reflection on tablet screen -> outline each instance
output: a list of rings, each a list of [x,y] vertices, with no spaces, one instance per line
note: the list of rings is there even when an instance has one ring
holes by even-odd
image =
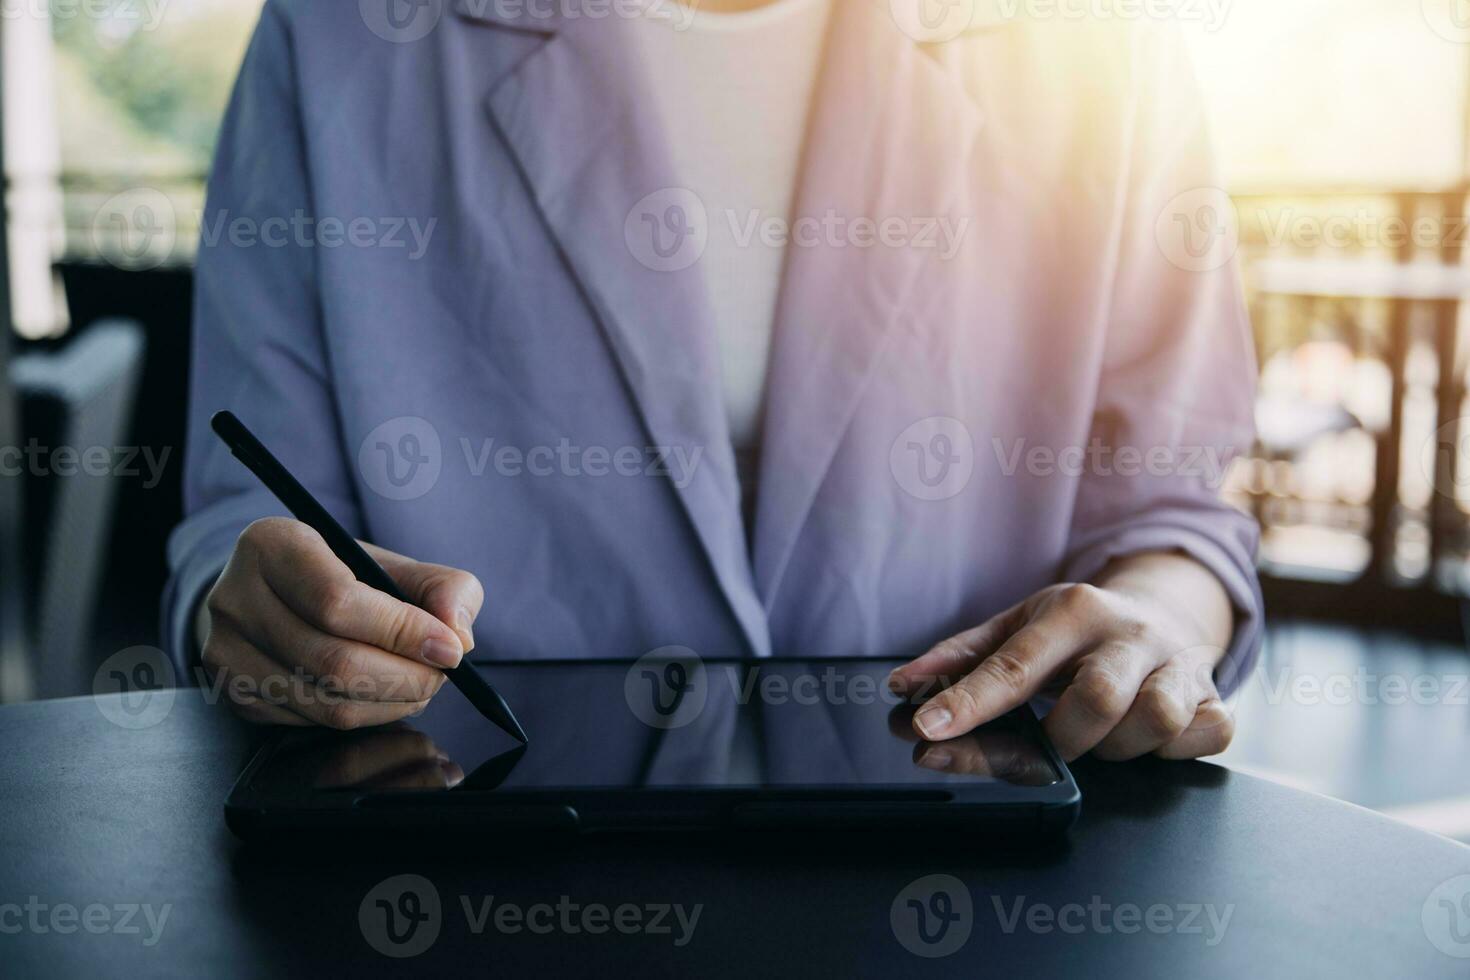
[[[962,737],[939,743],[923,743],[912,731],[913,708],[888,692],[884,681],[893,663],[847,661],[715,663],[646,659],[635,664],[485,665],[531,735],[530,745],[522,747],[481,717],[454,689],[446,687],[421,716],[393,726],[350,733],[304,732],[288,734],[256,781],[279,790],[468,791],[575,788],[810,787],[821,789],[936,786],[984,781],[1043,787],[1061,780],[1036,737],[1034,721],[1022,714],[1009,715]]]

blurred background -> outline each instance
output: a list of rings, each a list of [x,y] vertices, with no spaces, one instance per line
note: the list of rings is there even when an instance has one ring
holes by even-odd
[[[1261,379],[1258,446],[1234,468],[1226,492],[1263,524],[1261,566],[1271,620],[1264,667],[1238,697],[1239,737],[1223,761],[1234,767],[1362,804],[1439,832],[1470,841],[1470,675],[1462,602],[1470,589],[1470,430],[1466,380],[1470,158],[1470,3],[1465,0],[1181,0],[1176,15],[1195,49],[1254,318]],[[163,541],[178,517],[192,259],[215,132],[260,5],[258,0],[3,0],[0,11],[5,202],[0,310],[9,314],[8,345],[0,345],[0,446],[14,450],[0,459],[0,700],[87,694],[97,662],[124,647],[158,644],[157,602],[166,574]]]

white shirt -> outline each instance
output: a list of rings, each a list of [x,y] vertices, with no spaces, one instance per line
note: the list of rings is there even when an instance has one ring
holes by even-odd
[[[709,225],[708,242],[699,262],[713,310],[721,357],[724,401],[733,444],[745,470],[758,448],[774,319],[786,247],[769,243],[789,236],[761,234],[764,222],[789,230],[809,106],[819,68],[831,0],[775,0],[751,11],[719,14],[678,9],[672,17],[645,17],[640,30],[643,55],[682,185],[704,203]]]

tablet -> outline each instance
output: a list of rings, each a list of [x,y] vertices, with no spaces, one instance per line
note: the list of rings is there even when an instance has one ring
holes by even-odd
[[[237,781],[224,807],[229,827],[245,840],[326,829],[370,833],[420,829],[469,836],[509,829],[572,833],[716,829],[860,830],[898,828],[980,829],[1047,836],[1065,830],[1079,813],[1081,793],[1028,706],[955,740],[925,744],[912,731],[913,706],[888,691],[885,681],[897,660],[704,660],[677,648],[630,661],[498,662],[477,664],[516,711],[530,738],[524,747],[479,715],[455,689],[447,685],[422,714],[391,726],[348,732],[296,729],[272,730]]]

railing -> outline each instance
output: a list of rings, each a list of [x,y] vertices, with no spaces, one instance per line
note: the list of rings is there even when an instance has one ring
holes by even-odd
[[[63,193],[62,217],[66,256],[71,259],[101,260],[125,268],[149,268],[192,264],[197,243],[204,198],[204,175],[185,173],[165,176],[106,176],[67,174],[60,179]]]
[[[1470,494],[1461,437],[1470,435],[1461,331],[1462,298],[1470,294],[1470,276],[1464,267],[1466,187],[1432,192],[1328,191],[1237,195],[1242,257],[1261,362],[1260,441],[1253,456],[1235,471],[1230,491],[1263,525],[1263,571],[1285,580],[1313,579],[1357,586],[1362,591],[1460,596],[1466,589],[1470,534]]]

